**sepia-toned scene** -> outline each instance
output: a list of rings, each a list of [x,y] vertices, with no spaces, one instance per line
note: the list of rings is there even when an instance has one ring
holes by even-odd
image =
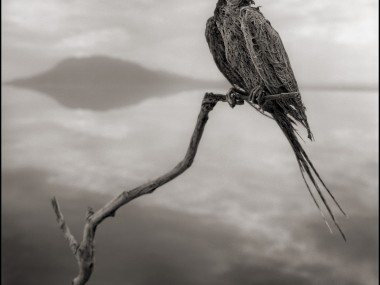
[[[374,0],[356,1],[268,1],[262,0],[255,3],[280,35],[289,57],[315,140],[308,140],[306,130],[300,126],[301,143],[324,181],[350,217],[344,217],[329,198],[330,205],[347,238],[345,243],[323,207],[333,233],[329,231],[304,182],[292,148],[278,125],[246,104],[232,107],[221,101],[211,112],[193,164],[186,172],[149,195],[142,196],[124,206],[97,228],[94,271],[88,284],[169,285],[374,285],[379,283],[378,261],[378,154],[378,2]],[[61,232],[51,205],[51,199],[56,196],[73,235],[80,241],[88,207],[98,210],[121,192],[132,189],[167,172],[183,159],[189,144],[205,92],[226,94],[231,86],[216,66],[205,38],[206,21],[213,14],[217,0],[182,1],[122,0],[99,1],[81,0],[3,0],[2,9],[2,285],[69,284],[78,273],[77,262]]]

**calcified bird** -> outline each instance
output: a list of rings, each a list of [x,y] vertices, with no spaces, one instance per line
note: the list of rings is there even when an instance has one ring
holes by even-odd
[[[227,100],[231,107],[241,104],[245,101],[263,114],[273,119],[279,126],[288,140],[295,154],[303,178],[308,190],[321,213],[327,225],[331,231],[326,219],[306,179],[306,175],[311,182],[344,240],[347,240],[322,192],[324,188],[343,214],[346,215],[319,175],[297,138],[298,133],[295,128],[296,121],[306,128],[309,140],[313,140],[313,136],[308,123],[304,107],[294,74],[291,67],[288,56],[278,33],[265,18],[253,1],[245,0],[218,0],[214,14],[207,22],[206,29],[206,38],[211,52],[217,66],[233,87],[227,92]],[[318,185],[318,181],[322,184],[322,188]]]

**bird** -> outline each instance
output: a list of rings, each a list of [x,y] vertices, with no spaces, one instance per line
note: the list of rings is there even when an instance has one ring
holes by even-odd
[[[324,192],[325,190],[346,218],[347,215],[324,182],[298,139],[297,122],[307,130],[308,137],[312,142],[314,138],[310,128],[306,114],[306,108],[303,103],[296,79],[283,43],[278,33],[264,16],[259,7],[255,7],[255,2],[251,0],[218,0],[214,11],[214,15],[207,20],[205,35],[210,51],[217,67],[231,85],[226,95],[226,100],[232,108],[246,102],[262,114],[274,120],[280,128],[289,142],[297,160],[298,166],[309,193],[320,212],[328,228],[332,231],[315,194],[319,197],[336,227],[346,242],[346,237],[325,197]]]

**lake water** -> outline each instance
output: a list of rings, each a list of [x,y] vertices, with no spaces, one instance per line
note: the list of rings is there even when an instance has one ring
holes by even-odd
[[[185,173],[153,194],[134,201],[118,212],[115,219],[105,221],[98,229],[95,271],[90,284],[294,284],[378,284],[378,93],[365,91],[306,91],[302,94],[316,142],[307,142],[303,145],[323,178],[350,216],[349,220],[337,215],[348,238],[345,244],[337,233],[330,235],[303,182],[294,157],[286,139],[274,123],[248,106],[237,106],[234,110],[221,103],[212,111],[193,166]],[[185,92],[162,98],[152,98],[139,104],[103,112],[65,108],[44,94],[3,86],[2,143],[3,151],[2,240],[3,250],[2,283],[8,285],[39,284],[68,284],[76,272],[76,262],[58,228],[48,199],[56,195],[74,233],[79,239],[87,206],[100,207],[115,195],[163,174],[182,159],[192,133],[204,91]]]

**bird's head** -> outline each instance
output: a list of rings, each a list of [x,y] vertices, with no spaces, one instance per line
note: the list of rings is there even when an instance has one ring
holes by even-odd
[[[251,5],[255,5],[255,2],[252,0],[226,0],[227,5],[234,6],[240,6]]]

